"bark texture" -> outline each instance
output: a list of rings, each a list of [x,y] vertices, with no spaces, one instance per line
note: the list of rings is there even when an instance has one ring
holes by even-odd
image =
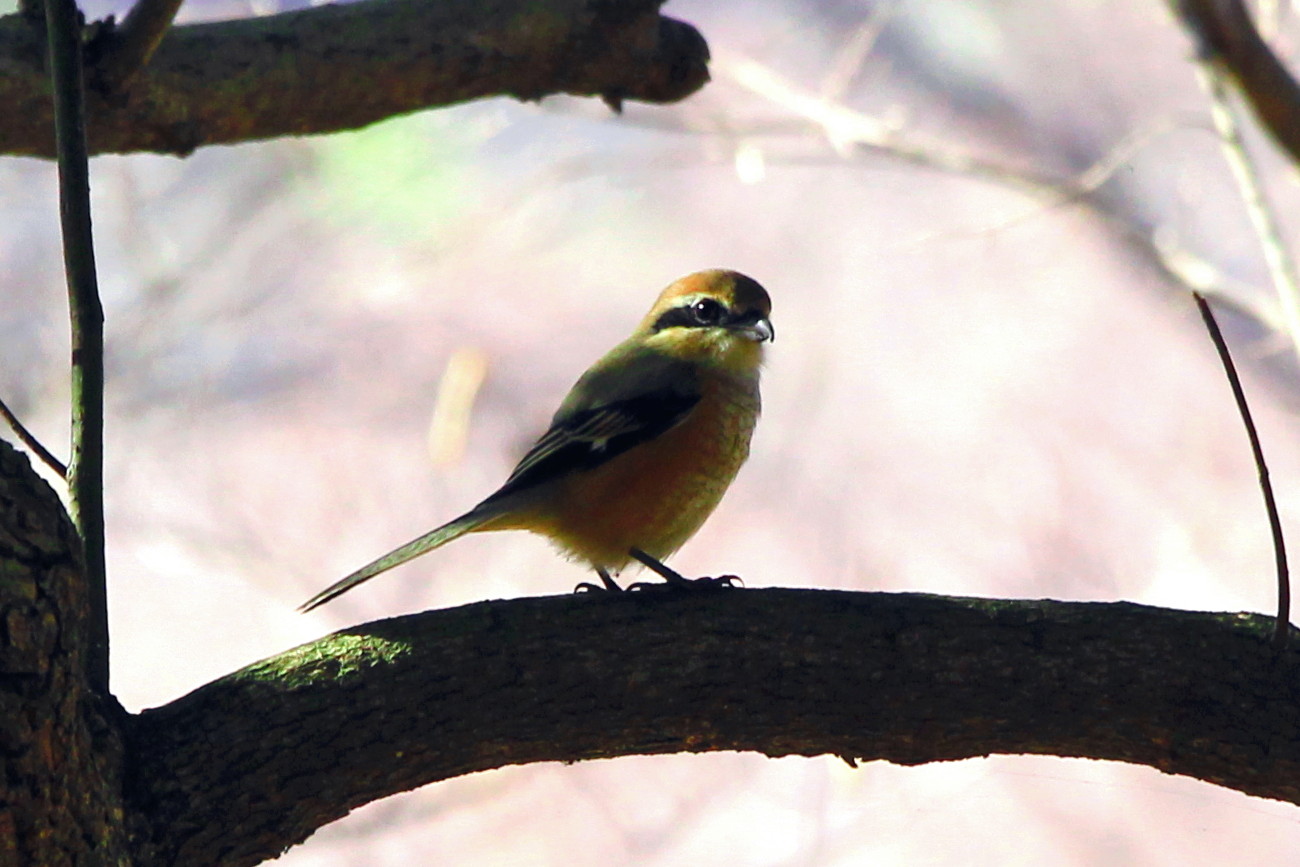
[[[114,704],[92,693],[87,686],[85,651],[88,641],[88,606],[80,556],[80,542],[55,493],[31,471],[27,458],[0,440],[0,865],[108,865],[129,863],[121,797],[123,753],[121,727],[124,720]]]
[[[1270,619],[1261,616],[1180,612],[1134,605],[962,599],[916,595],[783,590],[721,590],[712,592],[571,596],[488,602],[358,626],[237,672],[135,720],[129,808],[151,818],[154,837],[142,852],[146,863],[255,863],[363,803],[437,780],[511,764],[659,753],[746,750],[773,756],[826,754],[910,764],[1002,753],[1031,753],[1121,760],[1206,780],[1260,796],[1300,802],[1300,694],[1296,653],[1278,657],[1269,646]]]
[[[110,27],[87,44],[88,134],[90,153],[149,151],[184,155],[201,146],[353,129],[402,113],[492,96],[535,100],[552,93],[601,96],[616,107],[625,99],[663,103],[685,98],[708,81],[706,41],[692,25],[658,15],[662,0],[367,0],[250,19],[172,27],[149,62],[121,91],[95,85],[112,41]],[[0,104],[7,108],[0,130],[0,154],[53,156],[51,104],[40,21],[20,13],[0,18]]]

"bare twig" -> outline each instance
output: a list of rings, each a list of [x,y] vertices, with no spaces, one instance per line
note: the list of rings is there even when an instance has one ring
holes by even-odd
[[[1278,298],[1288,334],[1300,360],[1300,281],[1295,262],[1282,238],[1282,233],[1252,160],[1246,148],[1231,108],[1225,76],[1214,63],[1203,61],[1197,63],[1199,77],[1211,100],[1211,117],[1222,144],[1225,157],[1239,186],[1251,223],[1260,239],[1266,263]]]
[[[1238,314],[1255,320],[1274,335],[1273,339],[1282,343],[1281,349],[1290,353],[1291,345],[1284,317],[1275,299],[1254,285],[1225,274],[1222,269],[1179,243],[1172,229],[1155,231],[1152,237],[1152,245],[1164,268],[1191,291],[1198,292],[1233,310]]]
[[[49,61],[52,80],[60,194],[60,211],[71,321],[72,447],[68,474],[70,510],[83,542],[90,617],[90,639],[86,656],[88,681],[105,695],[109,688],[107,607],[103,506],[103,313],[97,287],[89,195],[89,176],[85,126],[81,36],[82,18],[74,0],[45,0]]]
[[[11,427],[25,447],[34,454],[44,463],[52,469],[62,478],[67,478],[67,467],[42,445],[20,421],[4,402],[0,399],[0,414]]]
[[[1082,199],[1097,190],[1154,138],[1182,125],[1172,118],[1159,119],[1148,127],[1125,137],[1084,172],[1074,177],[1065,177],[988,158],[937,139],[903,131],[896,125],[799,87],[765,65],[739,54],[715,50],[715,68],[720,74],[820,129],[830,144],[841,155],[869,150],[939,171],[990,180],[1026,192],[1053,205]]]
[[[1289,617],[1290,599],[1289,572],[1281,523],[1259,437],[1239,378],[1226,343],[1209,304],[1200,293],[1193,292],[1193,296],[1222,362],[1247,433],[1256,466],[1270,526],[1276,562],[1278,607],[1274,635],[1274,644],[1280,650],[1285,649],[1289,636]]]
[[[896,10],[896,0],[885,0],[885,2],[875,4],[862,23],[854,31],[844,45],[835,55],[830,69],[821,84],[820,92],[822,97],[829,100],[840,101],[857,75],[885,28],[893,17]]]
[[[980,179],[1022,192],[1037,201],[1034,209],[984,230],[999,230],[1047,209],[1078,203],[1112,226],[1173,283],[1190,291],[1199,291],[1231,305],[1272,330],[1287,332],[1277,306],[1240,286],[1209,267],[1188,267],[1204,260],[1176,244],[1168,233],[1148,226],[1123,213],[1099,194],[1100,188],[1123,165],[1156,136],[1187,125],[1172,118],[1160,120],[1125,137],[1085,171],[1073,177],[1061,176],[984,157],[942,140],[907,133],[894,124],[857,111],[799,87],[766,66],[743,55],[715,50],[714,66],[719,75],[764,98],[819,130],[842,157],[874,153],[940,172]],[[797,164],[794,160],[766,157],[768,164]]]
[[[107,32],[103,38],[103,51],[95,76],[98,83],[108,90],[121,90],[146,65],[163,38],[182,4],[182,0],[137,0],[120,25]]]

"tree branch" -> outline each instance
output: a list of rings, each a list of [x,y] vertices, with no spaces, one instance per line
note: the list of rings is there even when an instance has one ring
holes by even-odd
[[[401,113],[499,95],[534,100],[553,93],[601,96],[615,106],[623,99],[670,103],[690,95],[707,81],[708,47],[693,26],[657,14],[662,0],[371,0],[348,4],[333,4],[266,17],[171,28],[125,92],[88,94],[89,142],[94,153],[145,151],[185,154],[205,145],[354,129]],[[0,129],[0,153],[50,157],[54,150],[39,29],[18,14],[0,18],[0,57],[6,64],[0,79],[0,102],[9,120]],[[90,80],[95,80],[104,49],[90,51]]]
[[[360,625],[244,669],[134,720],[126,798],[143,825],[139,863],[255,864],[368,801],[449,777],[511,764],[681,752],[749,750],[772,756],[829,754],[910,764],[1002,753],[1031,753],[1119,760],[1195,777],[1259,796],[1300,803],[1300,744],[1292,735],[1300,710],[1300,655],[1275,653],[1268,643],[1273,619],[1254,615],[1192,613],[1133,605],[961,599],[920,595],[782,590],[741,590],[694,594],[655,593],[552,597],[485,603]]]
[[[1270,132],[1279,146],[1289,153],[1293,162],[1300,165],[1300,85],[1265,42],[1254,25],[1242,0],[1169,0],[1172,10],[1196,41],[1198,51],[1204,60],[1219,65],[1235,83],[1263,126]]]
[[[28,457],[0,439],[0,625],[0,739],[5,754],[0,767],[0,863],[43,865],[79,863],[129,864],[122,805],[122,722],[128,717],[114,701],[91,689],[86,658],[96,630],[88,597],[78,536],[56,493],[33,472]],[[87,841],[93,841],[94,853],[87,861],[77,855],[87,850]]]

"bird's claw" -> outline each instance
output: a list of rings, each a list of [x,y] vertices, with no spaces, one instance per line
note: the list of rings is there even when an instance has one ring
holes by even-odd
[[[707,576],[693,579],[681,578],[677,580],[667,580],[663,582],[636,582],[627,586],[626,590],[639,592],[668,590],[673,591],[694,591],[733,588],[743,587],[743,581],[739,576],[731,575],[723,575],[715,577]]]
[[[591,582],[580,582],[574,587],[574,594],[589,593],[622,592],[624,588],[618,587],[609,587]]]
[[[598,576],[601,580],[601,584],[596,584],[592,582],[581,582],[575,586],[574,593],[606,593],[604,592],[617,593],[624,592],[624,588],[614,581],[607,571],[601,569],[597,571]]]

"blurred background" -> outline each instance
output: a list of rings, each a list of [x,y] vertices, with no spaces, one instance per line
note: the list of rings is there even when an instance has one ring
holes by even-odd
[[[778,334],[764,378],[765,413],[750,462],[715,516],[673,562],[687,574],[741,573],[747,584],[1139,602],[1193,609],[1273,611],[1272,551],[1247,442],[1212,347],[1186,291],[1189,280],[1233,301],[1221,312],[1260,425],[1284,519],[1293,528],[1300,495],[1296,357],[1278,323],[1268,272],[1190,62],[1191,44],[1158,2],[961,0],[672,2],[664,11],[700,26],[714,51],[713,83],[683,104],[610,113],[596,100],[487,101],[387,122],[358,133],[202,150],[189,158],[97,157],[91,169],[108,342],[108,530],[114,687],[130,710],[163,704],[230,670],[354,622],[490,598],[567,592],[588,575],[524,533],[471,536],[304,617],[293,608],[344,573],[469,507],[501,482],[584,367],[628,333],[663,284],[705,266],[743,269],[770,289]],[[1293,863],[1300,855],[1300,810],[1142,768],[1078,760],[1002,757],[912,768],[720,753],[514,768],[449,781],[357,811],[282,857],[292,866],[451,864],[1054,865]],[[50,448],[67,458],[67,328],[52,164],[0,159],[0,394]],[[1289,240],[1300,210],[1294,172],[1250,130],[1247,139]],[[265,14],[297,3],[190,0],[182,21]],[[1293,57],[1300,22],[1274,4],[1264,21],[1278,51]],[[90,17],[127,9],[126,2],[86,4]],[[854,145],[866,133],[894,146]]]

